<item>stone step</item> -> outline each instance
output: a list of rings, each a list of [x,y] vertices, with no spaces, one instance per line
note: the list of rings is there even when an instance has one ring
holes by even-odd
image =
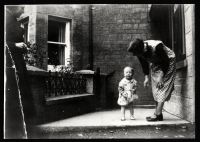
[[[113,127],[132,126],[148,126],[167,125],[171,125],[186,124],[190,122],[181,119],[165,111],[163,111],[163,115],[164,119],[163,121],[154,122],[150,122],[146,121],[146,116],[151,116],[154,112],[155,110],[151,108],[138,108],[134,109],[134,112],[135,120],[130,120],[129,116],[130,116],[129,110],[127,108],[125,118],[126,116],[126,121],[122,121],[120,120],[121,116],[120,108],[116,109],[108,110],[103,110],[89,113],[64,119],[48,123],[37,125],[38,128],[74,128],[83,127],[87,128],[91,127],[95,128],[96,127]],[[144,107],[148,107],[146,106],[141,106]]]
[[[195,125],[193,124],[179,124],[175,125],[165,125],[137,126],[133,127],[131,126],[111,127],[110,126],[100,127],[47,127],[33,130],[31,133],[31,138],[49,138],[47,139],[54,138],[62,139],[65,138],[116,138],[166,138],[195,138]]]
[[[137,104],[139,105],[134,105],[135,108],[155,108],[155,105],[141,105]]]

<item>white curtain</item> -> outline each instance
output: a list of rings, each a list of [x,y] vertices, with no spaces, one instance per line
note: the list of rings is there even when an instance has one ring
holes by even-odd
[[[59,23],[59,36],[58,39],[59,37],[59,42],[64,43],[65,43],[65,24],[61,23],[60,25]],[[58,49],[59,47],[59,60],[61,65],[64,65],[65,64],[65,60],[64,62],[65,58],[65,54],[64,56],[65,51],[65,47],[63,45],[59,45]]]

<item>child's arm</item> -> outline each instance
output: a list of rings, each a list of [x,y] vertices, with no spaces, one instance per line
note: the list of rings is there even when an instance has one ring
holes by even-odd
[[[118,88],[119,94],[125,93],[124,92],[124,87],[122,86],[118,86]]]
[[[118,86],[119,95],[122,95],[123,94],[125,90],[124,89],[123,82],[121,80]]]
[[[131,90],[133,94],[136,94],[136,92],[138,85],[137,87],[137,82],[138,81],[134,80],[134,84],[132,90]]]

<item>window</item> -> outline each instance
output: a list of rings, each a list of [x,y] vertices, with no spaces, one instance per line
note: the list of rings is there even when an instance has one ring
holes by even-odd
[[[171,24],[172,26],[170,19],[171,21],[171,14],[169,13],[172,8],[170,7],[173,5],[167,4],[161,5],[157,4],[153,4],[152,6],[151,4],[150,14],[149,12],[150,19],[150,23],[152,34],[153,39],[160,40],[162,40],[166,46],[167,45],[171,50],[172,48],[172,31]]]
[[[185,39],[185,29],[184,22],[185,24],[184,19],[184,5],[179,4],[175,4],[177,5],[174,5],[173,10],[174,11],[173,14],[173,49],[176,55],[176,58],[177,62],[178,62],[185,59],[186,58]]]
[[[158,39],[163,41],[166,45],[174,51],[176,55],[177,67],[178,68],[180,68],[186,66],[187,64],[185,59],[186,59],[185,39],[185,28],[184,9],[184,5],[182,4],[175,4],[163,5],[159,5],[153,4],[151,7],[150,13],[151,23],[152,27],[151,28],[154,39]]]
[[[65,18],[52,16],[48,16],[48,65],[56,65],[54,66],[61,65],[68,65],[68,64],[70,61],[70,20],[69,20]]]

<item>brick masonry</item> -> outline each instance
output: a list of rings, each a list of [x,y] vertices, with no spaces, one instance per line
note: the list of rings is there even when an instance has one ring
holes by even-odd
[[[108,73],[115,71],[115,72],[108,80],[108,92],[107,94],[111,105],[116,106],[116,102],[118,95],[118,91],[117,89],[119,81],[123,78],[123,68],[126,66],[132,66],[135,70],[135,78],[138,82],[138,94],[140,97],[139,103],[147,101],[152,101],[152,96],[150,92],[150,88],[146,90],[143,87],[144,76],[142,72],[141,67],[137,59],[127,52],[127,48],[130,41],[136,38],[141,38],[145,40],[150,38],[151,34],[150,33],[150,24],[148,21],[148,16],[147,5],[135,5],[126,4],[122,5],[107,5],[103,6],[95,5],[93,12],[93,36],[94,44],[93,42],[94,50],[94,68],[100,67],[102,73]]]

